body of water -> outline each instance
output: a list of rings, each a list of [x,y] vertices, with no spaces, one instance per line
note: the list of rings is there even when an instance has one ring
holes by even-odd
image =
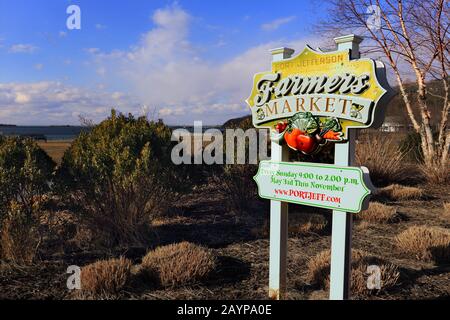
[[[45,136],[46,139],[50,141],[53,140],[72,140],[76,138],[82,131],[89,131],[91,128],[80,126],[4,126],[0,125],[0,135],[13,136]],[[171,126],[172,129],[180,128],[184,128],[189,131],[193,132],[193,127],[187,126]],[[202,130],[206,130],[212,128],[221,128],[219,127],[212,127],[204,126]]]
[[[72,140],[76,138],[82,131],[89,131],[90,129],[86,127],[78,126],[0,126],[0,134],[8,136],[36,135],[41,136],[45,136],[47,140]]]

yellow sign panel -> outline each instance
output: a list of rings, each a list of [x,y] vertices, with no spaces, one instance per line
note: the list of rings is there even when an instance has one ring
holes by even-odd
[[[375,61],[368,59],[351,60],[349,51],[322,52],[306,47],[300,54],[292,58],[272,63],[272,71],[259,73],[254,76],[252,93],[247,101],[252,111],[253,123],[255,127],[269,128],[274,131],[273,136],[283,137],[291,148],[296,149],[297,141],[302,139],[308,142],[308,137],[319,143],[329,141],[342,141],[347,139],[348,128],[366,128],[371,126],[376,116],[378,102],[387,91],[378,83]],[[309,154],[313,148],[310,144],[306,142],[306,146],[299,149]]]

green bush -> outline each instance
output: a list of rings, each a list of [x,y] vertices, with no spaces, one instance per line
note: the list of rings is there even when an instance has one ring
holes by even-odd
[[[257,194],[257,187],[253,178],[256,174],[258,169],[258,165],[248,163],[249,159],[249,142],[247,138],[245,141],[246,163],[244,164],[237,164],[237,158],[236,154],[237,150],[234,150],[235,158],[234,157],[235,164],[226,164],[220,167],[220,171],[214,172],[213,181],[220,186],[223,193],[227,200],[226,203],[227,209],[235,213],[248,213],[251,211],[253,203],[258,199]],[[251,117],[246,117],[246,118],[229,121],[225,124],[225,129],[234,129],[232,130],[242,129],[244,132],[249,129],[254,129]],[[226,154],[226,144],[224,140],[224,145],[223,149]]]
[[[171,130],[161,122],[148,121],[145,117],[135,118],[131,115],[118,114],[113,110],[110,117],[96,126],[88,133],[82,133],[64,154],[59,175],[63,192],[66,186],[80,208],[87,222],[103,245],[141,244],[147,240],[149,224],[153,216],[164,213],[179,187],[188,185],[185,179],[181,180],[182,176],[180,167],[174,166],[170,158],[172,144],[171,139]]]
[[[0,233],[1,251],[1,258],[17,265],[28,265],[34,262],[41,240],[41,233],[38,212],[33,212],[33,214],[28,214],[26,210],[17,201],[12,201],[8,209],[8,213],[4,219]]]
[[[33,140],[14,137],[0,137],[0,207],[1,253],[4,258],[20,263],[31,262],[35,254],[38,238],[36,231],[39,223],[39,215],[44,196],[50,189],[55,164],[51,159]]]
[[[225,165],[221,174],[213,177],[216,183],[221,186],[223,192],[227,200],[226,203],[227,209],[235,213],[249,213],[252,208],[252,204],[258,199],[257,195],[256,184],[253,178],[257,172],[257,166],[250,164],[229,164]]]
[[[33,212],[33,207],[38,199],[46,193],[49,189],[55,164],[47,154],[41,149],[37,145],[33,140],[14,137],[0,137],[0,213],[3,217],[8,210],[11,201],[17,201],[29,215]]]

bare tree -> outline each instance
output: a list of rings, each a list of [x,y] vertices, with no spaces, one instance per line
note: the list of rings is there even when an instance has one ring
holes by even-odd
[[[345,33],[357,33],[367,38],[365,51],[377,55],[390,66],[393,72],[409,118],[415,131],[420,134],[425,166],[429,168],[448,170],[450,138],[450,132],[447,127],[450,104],[448,70],[450,66],[449,59],[449,47],[450,43],[449,34],[449,0],[347,0],[343,1],[332,0],[331,9],[327,19],[317,27],[322,32],[328,32],[334,35]],[[443,82],[444,94],[438,96],[442,101],[442,112],[438,115],[431,114],[429,106],[429,97],[434,94],[428,89],[427,82],[432,79],[438,79]],[[406,78],[410,74],[417,86],[416,92],[412,95],[407,93],[406,86]],[[434,129],[431,122],[432,117],[440,117],[438,128]],[[418,107],[418,112],[414,112],[414,106]]]
[[[151,121],[155,121],[158,119],[159,121],[159,115],[158,108],[149,106],[144,104],[141,108],[141,115],[145,117],[146,117],[147,120]]]
[[[91,128],[95,126],[95,124],[93,120],[83,115],[79,115],[78,118],[81,125],[85,127]]]

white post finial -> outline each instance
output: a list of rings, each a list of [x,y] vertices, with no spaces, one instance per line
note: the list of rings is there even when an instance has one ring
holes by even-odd
[[[363,39],[362,37],[352,34],[348,35],[347,35],[334,38],[334,40],[337,45],[337,49],[340,50],[347,50],[347,49],[351,50],[351,58],[354,59],[358,59],[360,55],[359,54],[359,46]]]
[[[279,48],[271,49],[270,51],[272,55],[273,62],[282,61],[280,60],[288,59],[292,56],[295,51],[296,50],[289,48],[285,47],[281,47]]]

